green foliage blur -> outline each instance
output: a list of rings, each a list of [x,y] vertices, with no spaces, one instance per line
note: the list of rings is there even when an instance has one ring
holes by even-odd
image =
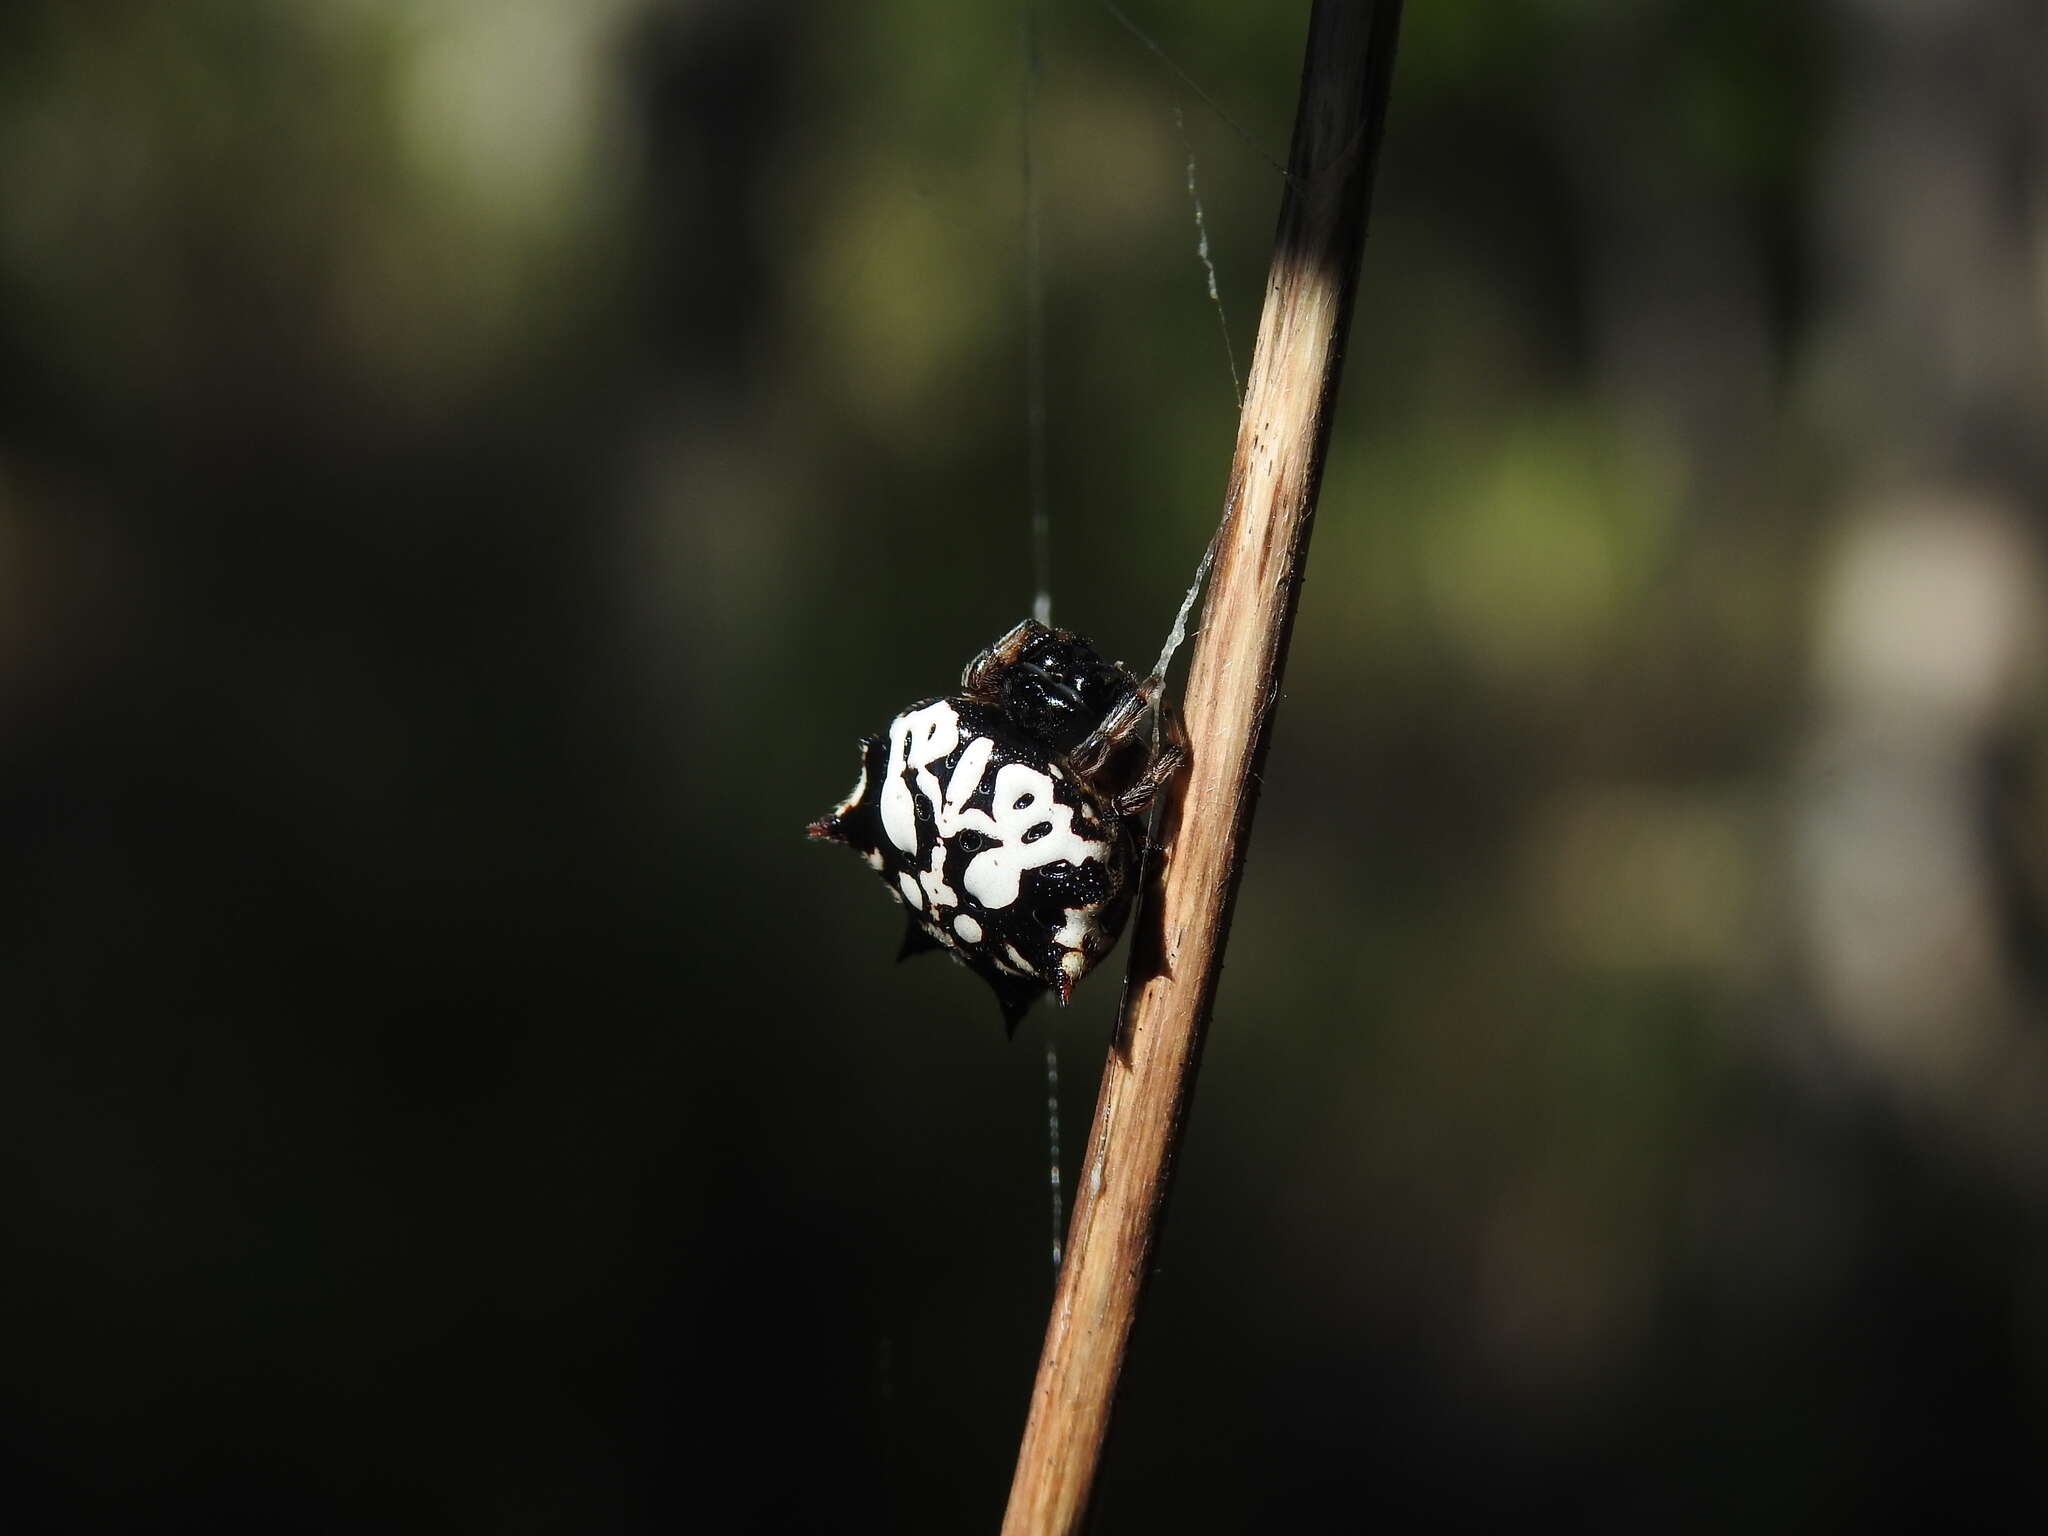
[[[900,919],[857,863],[800,835],[853,779],[854,745],[1029,609],[1025,164],[1039,190],[1055,617],[1136,665],[1153,657],[1216,518],[1280,194],[1306,6],[1125,4],[1043,0],[1030,76],[1022,8],[650,0],[206,0],[186,6],[20,0],[0,10],[0,822],[7,844],[0,1034],[9,1318],[0,1393],[0,1525],[22,1530],[957,1532],[997,1523],[1050,1290],[1044,1044],[1057,1041],[1069,1187],[1117,999],[1108,975],[1007,1043],[985,990],[940,959],[892,966]],[[1489,1529],[1539,1513],[1576,1530],[2041,1529],[2048,1406],[2048,733],[2040,650],[2048,473],[2048,13],[2036,2],[1409,4],[1370,245],[1287,680],[1190,1137],[1101,1492],[1105,1531]]]

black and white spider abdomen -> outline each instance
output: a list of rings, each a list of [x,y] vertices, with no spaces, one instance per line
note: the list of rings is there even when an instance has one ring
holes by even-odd
[[[998,711],[962,697],[926,700],[895,718],[884,735],[864,741],[862,777],[852,796],[820,824],[862,854],[912,916],[914,949],[926,942],[950,949],[994,986],[1009,1015],[1049,987],[1064,996],[1115,940],[1124,922],[1134,865],[1131,835],[1114,806],[1076,779],[1034,742],[1016,737]]]
[[[1078,637],[1026,622],[968,666],[961,695],[925,700],[896,716],[883,734],[863,740],[861,776],[849,798],[810,828],[812,835],[845,842],[862,855],[910,917],[904,953],[942,946],[992,984],[1011,1028],[1033,998],[1050,989],[1064,1004],[1076,983],[1114,946],[1128,914],[1136,876],[1140,830],[1135,815],[1161,774],[1114,791],[1102,768],[1127,742],[1146,705],[1136,680],[1101,659]]]

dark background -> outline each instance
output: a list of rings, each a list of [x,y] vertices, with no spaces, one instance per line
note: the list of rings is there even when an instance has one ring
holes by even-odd
[[[1014,8],[587,1],[16,3],[0,23],[0,964],[1,1503],[19,1531],[980,1531],[997,1522],[1048,1295],[1043,1032],[1062,1043],[1070,1177],[1115,999],[1107,978],[1006,1044],[980,985],[939,960],[892,968],[898,918],[856,862],[799,834],[852,780],[855,737],[933,691],[1027,607],[1020,13]],[[2048,246],[2048,20],[2040,3],[1411,3],[1346,388],[1248,875],[1186,1159],[1103,1486],[1110,1532],[1489,1528],[1539,1515],[1600,1530],[2040,1529],[2048,1403],[2047,729],[2040,647]],[[1248,358],[1306,19],[1300,4],[1130,7],[1221,118],[1098,4],[1047,3],[1038,105],[1057,615],[1135,663],[1153,655],[1216,512],[1235,413],[1186,186],[1192,154],[1239,369]]]

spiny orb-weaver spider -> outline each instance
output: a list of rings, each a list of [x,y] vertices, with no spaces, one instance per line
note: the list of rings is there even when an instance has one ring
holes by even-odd
[[[849,844],[909,912],[901,957],[941,947],[992,985],[1010,1034],[1034,998],[1050,990],[1064,1006],[1076,984],[1116,943],[1131,908],[1143,838],[1142,813],[1188,759],[1175,719],[1163,710],[1167,743],[1155,752],[1137,733],[1159,690],[1158,679],[1140,680],[1073,633],[1026,619],[967,664],[958,695],[927,699],[897,715],[882,734],[862,739],[860,779],[848,798],[808,828],[810,836]]]

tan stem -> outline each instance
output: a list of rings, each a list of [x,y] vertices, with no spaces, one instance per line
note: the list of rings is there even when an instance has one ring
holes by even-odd
[[[1224,506],[1225,526],[1185,691],[1184,714],[1194,757],[1162,817],[1162,845],[1133,942],[1125,1011],[1106,1067],[1005,1520],[1004,1536],[1068,1536],[1085,1518],[1116,1388],[1151,1257],[1221,964],[1316,501],[1362,246],[1399,17],[1399,0],[1316,0],[1279,227]]]

